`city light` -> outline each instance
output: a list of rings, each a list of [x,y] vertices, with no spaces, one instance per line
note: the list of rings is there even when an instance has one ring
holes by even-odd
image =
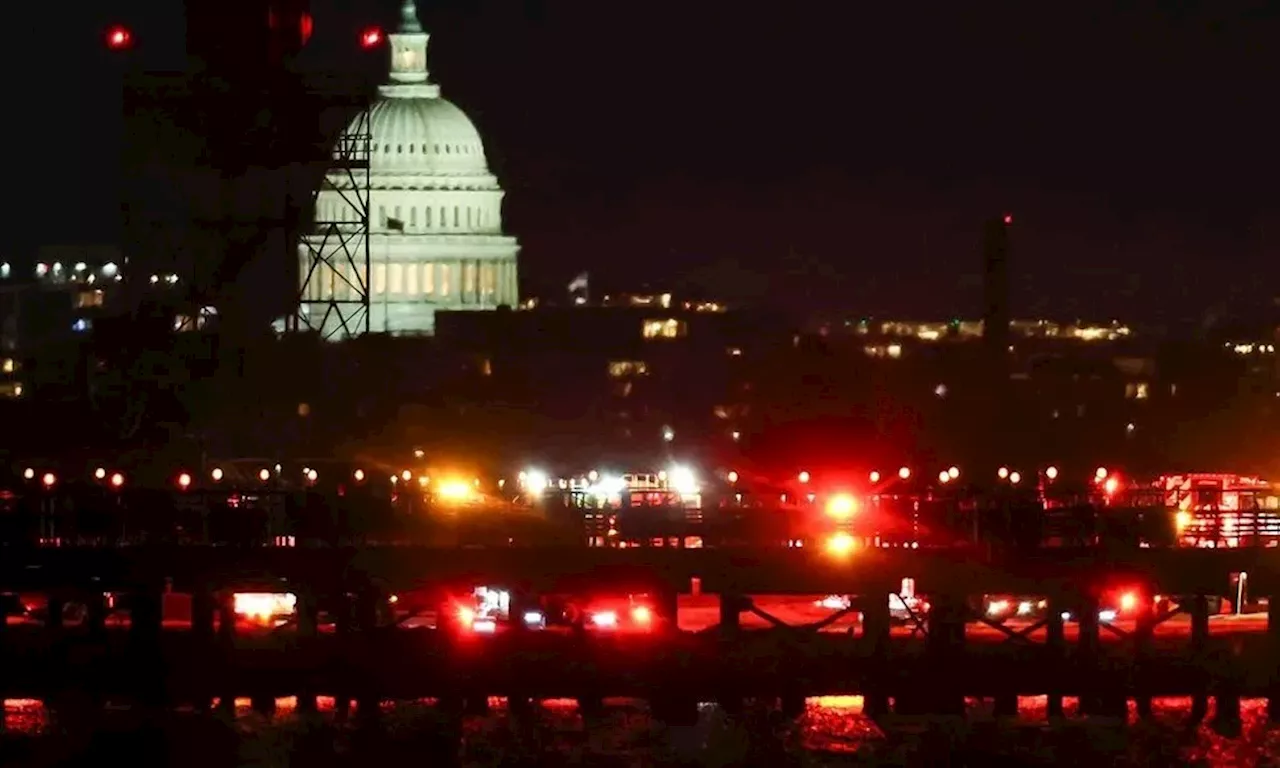
[[[356,469],[353,473],[353,478],[356,482],[360,482],[364,481],[366,476],[364,471],[361,469]]]
[[[955,466],[951,466],[947,471],[948,476],[953,480],[958,479],[960,472],[959,468]]]
[[[546,472],[535,469],[531,469],[523,473],[524,477],[523,481],[526,491],[535,495],[539,495],[549,486],[549,478]]]
[[[869,481],[874,484],[875,483],[879,483],[881,479],[881,474],[877,471],[871,471],[869,475]]]
[[[225,474],[223,470],[219,467],[214,467],[210,473],[211,479],[215,482],[220,482],[224,478]]]
[[[1054,466],[1049,466],[1045,471],[1045,476],[1051,481],[1056,480],[1059,474],[1059,470]]]
[[[56,484],[57,478],[53,473],[45,473],[42,478],[42,482],[45,487],[51,487]]]
[[[412,473],[408,470],[404,470],[401,474],[401,479],[406,482],[410,481],[412,477]]]
[[[945,484],[950,482],[951,478],[950,474],[945,470],[939,472],[938,478],[940,483]]]
[[[899,478],[903,480],[909,479],[911,475],[911,471],[908,467],[904,466],[899,469],[898,474]]]
[[[592,614],[591,617],[592,624],[601,629],[611,629],[616,628],[618,621],[617,613],[613,611],[600,611]]]
[[[672,467],[668,473],[668,483],[671,488],[681,495],[692,495],[698,493],[699,487],[696,476],[690,468],[678,465]]]
[[[852,552],[856,543],[850,534],[843,532],[839,532],[834,534],[827,540],[826,545],[827,552],[834,555],[846,555]]]
[[[382,43],[384,36],[382,30],[377,27],[368,27],[361,32],[360,40],[361,46],[367,49],[376,47]]]
[[[177,478],[177,484],[181,490],[185,490],[189,488],[192,482],[192,476],[186,472],[181,472]]]
[[[1107,495],[1110,496],[1115,494],[1119,487],[1118,480],[1113,476],[1106,479],[1104,483],[1104,490]]]
[[[264,468],[259,471],[258,476],[260,480],[265,483],[270,479],[270,472],[268,469]]]
[[[728,483],[734,484],[738,482],[739,478],[739,474],[735,471],[731,471],[726,475]]]
[[[294,612],[296,605],[296,595],[289,593],[235,593],[233,597],[233,609],[236,614],[247,619],[262,623],[266,623],[274,618],[288,616]]]
[[[124,475],[118,472],[111,474],[110,481],[110,485],[114,488],[118,488],[122,487],[125,481]]]
[[[107,473],[105,469],[101,467],[95,468],[94,477],[98,480],[102,480],[106,477]]]
[[[1098,467],[1095,472],[1095,479],[1097,482],[1101,482],[1107,478],[1109,473],[1105,467]]]
[[[457,479],[449,479],[438,484],[436,494],[443,501],[454,503],[458,503],[467,501],[473,498],[474,493],[472,485],[464,481]]]
[[[636,625],[646,626],[650,624],[652,619],[652,613],[649,607],[642,605],[637,605],[632,608],[631,613],[631,618]]]
[[[997,475],[999,479],[1004,480],[1008,478],[1010,473],[1007,467],[1001,466],[997,471]]]
[[[1131,612],[1137,605],[1138,600],[1136,594],[1132,592],[1125,592],[1120,599],[1120,607],[1123,612]]]
[[[807,484],[810,480],[810,473],[806,471],[801,471],[798,475],[798,481],[802,484]]]
[[[126,27],[122,25],[113,25],[106,31],[106,43],[109,49],[116,50],[122,50],[130,47],[133,39],[130,30]]]
[[[25,480],[30,480],[34,479],[35,475],[35,470],[29,467],[24,469],[23,476]]]
[[[852,516],[856,512],[857,504],[853,496],[846,494],[836,494],[828,500],[826,507],[826,511],[829,516],[836,519],[846,519]]]
[[[1010,473],[1008,478],[1010,483],[1015,485],[1019,484],[1022,478],[1019,472],[1015,471]]]
[[[318,472],[314,469],[308,469],[306,473],[307,480],[312,483],[316,482],[318,478]]]

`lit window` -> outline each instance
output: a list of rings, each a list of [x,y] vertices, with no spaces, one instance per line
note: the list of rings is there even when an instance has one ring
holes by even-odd
[[[439,265],[440,277],[439,296],[448,296],[450,292],[450,286],[451,270],[449,265],[445,264]]]
[[[434,284],[435,264],[431,263],[423,264],[422,294],[426,295],[430,295],[434,293]]]
[[[389,265],[389,293],[396,295],[403,293],[403,277],[404,265],[400,263],[394,263]]]
[[[420,272],[418,265],[412,263],[405,266],[405,293],[412,296],[418,294],[418,279]]]
[[[1125,395],[1127,399],[1142,400],[1148,399],[1149,395],[1149,385],[1145,382],[1131,382],[1126,385],[1126,393]]]
[[[642,376],[647,374],[647,366],[645,362],[641,361],[611,361],[608,365],[608,373],[611,378],[624,378],[634,376]]]
[[[89,291],[82,291],[77,294],[76,299],[76,308],[82,308],[97,307],[102,305],[104,296],[102,290],[93,290]]]
[[[11,358],[5,358],[1,366],[4,374],[9,374],[13,373],[17,370],[18,366],[17,362]]]
[[[385,264],[379,264],[374,266],[374,274],[373,289],[372,293],[377,294],[384,294],[387,289],[387,272]]]
[[[682,337],[686,334],[685,324],[681,321],[674,319],[664,320],[645,320],[642,329],[643,338],[650,339],[672,339]]]

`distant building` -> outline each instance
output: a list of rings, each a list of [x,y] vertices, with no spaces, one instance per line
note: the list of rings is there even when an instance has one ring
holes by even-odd
[[[436,312],[442,310],[489,310],[518,303],[517,241],[502,232],[503,189],[488,168],[483,143],[474,125],[458,107],[440,96],[440,87],[429,81],[426,54],[428,36],[419,23],[414,2],[406,0],[398,32],[389,35],[391,59],[390,82],[382,87],[370,113],[368,130],[371,135],[369,223],[370,276],[355,275],[352,265],[339,264],[306,281],[309,255],[306,243],[300,247],[301,275],[314,301],[358,299],[354,286],[367,285],[370,298],[370,331],[400,335],[420,335],[434,332]],[[336,171],[329,176],[334,190],[325,189],[318,196],[316,220],[355,230],[361,213],[349,203],[352,183],[346,172]],[[319,225],[309,240],[312,248],[333,250],[338,244],[324,241],[326,234]],[[348,129],[348,136],[362,132],[359,120]],[[322,328],[320,333],[329,338],[337,328]],[[361,253],[354,269],[364,268]]]

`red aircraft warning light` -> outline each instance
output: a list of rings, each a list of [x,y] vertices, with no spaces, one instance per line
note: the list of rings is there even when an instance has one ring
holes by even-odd
[[[1003,217],[1003,223],[1006,225],[1011,225],[1013,222],[1013,216],[1010,214],[1005,214]]]
[[[129,29],[122,25],[113,25],[107,30],[106,37],[106,43],[109,49],[114,50],[123,50],[131,47],[133,39],[132,35]]]
[[[384,36],[380,27],[368,27],[362,31],[360,38],[360,43],[363,48],[370,49],[378,46],[382,43]]]

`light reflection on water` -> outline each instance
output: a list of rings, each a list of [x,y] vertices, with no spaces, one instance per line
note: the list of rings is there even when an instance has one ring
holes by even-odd
[[[1268,729],[1265,699],[1243,700],[1240,734],[1222,735],[1211,726],[1213,706],[1205,723],[1190,729],[1186,724],[1191,707],[1190,698],[1154,699],[1152,721],[1141,723],[1131,702],[1128,728],[1079,718],[1075,700],[1065,701],[1066,719],[1049,724],[1045,697],[1021,697],[1016,721],[996,722],[989,701],[969,700],[969,716],[964,724],[906,718],[886,721],[883,728],[864,716],[861,696],[831,696],[809,699],[801,718],[789,723],[768,707],[749,707],[736,719],[714,705],[700,705],[697,725],[673,728],[652,722],[643,702],[608,699],[598,722],[585,723],[573,700],[545,700],[532,719],[513,716],[502,699],[491,699],[489,714],[462,718],[456,765],[481,766],[533,761],[543,765],[594,763],[633,765],[676,762],[700,765],[736,765],[752,763],[815,765],[838,764],[981,764],[993,757],[1012,758],[1018,765],[1059,764],[1067,760],[1104,759],[1110,765],[1266,766],[1280,764],[1280,728]],[[383,704],[380,730],[371,740],[367,730],[336,722],[334,700],[321,697],[315,717],[299,713],[294,698],[277,699],[274,715],[256,711],[248,699],[236,699],[233,716],[186,717],[187,724],[230,724],[235,737],[224,760],[201,754],[200,765],[264,766],[361,764],[361,751],[423,759],[425,744],[438,751],[437,762],[453,762],[444,716],[432,701]],[[2,762],[17,742],[36,758],[49,743],[59,740],[58,717],[38,700],[5,700]],[[181,750],[184,737],[171,734],[167,739]],[[122,712],[109,710],[103,723]]]

